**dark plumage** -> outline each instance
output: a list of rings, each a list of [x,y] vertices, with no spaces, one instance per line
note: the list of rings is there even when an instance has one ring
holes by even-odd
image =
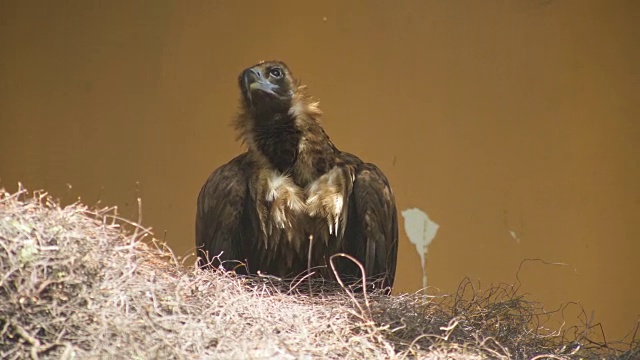
[[[379,168],[335,147],[318,122],[322,112],[306,93],[306,88],[295,80],[283,62],[269,61],[260,63],[243,71],[239,77],[242,99],[236,126],[248,150],[214,171],[203,185],[197,201],[196,238],[200,266],[223,266],[244,273],[265,273],[281,277],[293,277],[307,270],[309,266],[326,278],[334,277],[327,261],[335,253],[345,253],[353,256],[364,266],[368,280],[382,279],[382,286],[390,288],[394,281],[397,253],[398,228],[394,196],[387,179]],[[348,259],[336,258],[334,262],[342,279],[355,281],[362,276],[359,268]]]

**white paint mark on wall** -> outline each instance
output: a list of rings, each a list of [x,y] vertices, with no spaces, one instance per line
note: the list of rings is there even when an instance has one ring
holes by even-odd
[[[511,230],[508,230],[510,235],[516,242],[516,243],[520,243],[520,239],[515,232],[516,231]]]
[[[416,246],[416,250],[420,256],[423,275],[423,287],[427,287],[426,261],[426,257],[429,245],[435,237],[439,227],[438,224],[430,220],[426,213],[416,208],[401,211],[404,218],[404,223],[405,231],[410,241]]]

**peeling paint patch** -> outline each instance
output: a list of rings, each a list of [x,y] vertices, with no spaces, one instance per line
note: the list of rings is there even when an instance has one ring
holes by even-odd
[[[415,246],[420,257],[423,275],[423,287],[427,287],[426,261],[426,257],[429,245],[435,237],[439,227],[439,225],[431,220],[429,218],[426,213],[416,208],[413,208],[402,211],[402,215],[404,219],[404,225],[405,231],[409,239]]]

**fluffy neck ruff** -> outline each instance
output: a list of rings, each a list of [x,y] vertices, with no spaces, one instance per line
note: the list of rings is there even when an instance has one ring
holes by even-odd
[[[322,114],[317,103],[307,95],[305,86],[299,85],[294,92],[288,108],[264,110],[258,109],[244,103],[234,125],[239,132],[239,137],[253,155],[266,162],[282,173],[290,172],[298,157],[300,149],[300,143],[308,134],[313,133],[326,137],[319,123],[319,118]]]

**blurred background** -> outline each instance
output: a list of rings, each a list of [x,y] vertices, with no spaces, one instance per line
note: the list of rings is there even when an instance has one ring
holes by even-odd
[[[395,293],[417,291],[426,283],[432,292],[452,293],[465,276],[484,287],[504,282],[515,283],[517,269],[523,290],[552,310],[569,301],[579,302],[594,320],[603,324],[608,339],[621,337],[634,328],[640,313],[640,2],[632,0],[394,1],[126,1],[0,1],[0,187],[15,192],[19,181],[30,190],[44,189],[67,204],[80,198],[86,204],[118,205],[121,215],[137,219],[136,196],[142,196],[142,220],[181,257],[193,252],[195,203],[200,187],[210,172],[243,150],[230,124],[238,105],[237,76],[242,69],[261,60],[283,59],[321,102],[325,128],[337,146],[378,165],[389,177],[398,201],[401,239]],[[548,265],[523,259],[539,259],[566,265]],[[421,258],[427,259],[424,279]]]

